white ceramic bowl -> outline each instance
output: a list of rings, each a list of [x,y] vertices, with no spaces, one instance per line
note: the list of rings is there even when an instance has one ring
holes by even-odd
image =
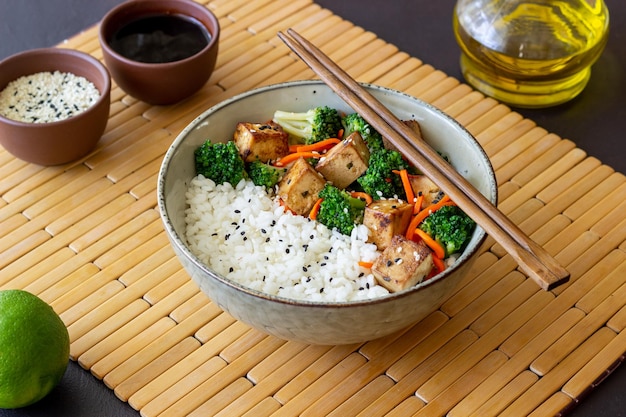
[[[186,127],[175,140],[164,157],[158,180],[158,202],[165,229],[176,254],[185,268],[204,293],[224,310],[236,318],[260,330],[280,338],[315,344],[347,344],[376,339],[414,324],[438,308],[454,289],[474,260],[478,249],[485,237],[484,231],[478,227],[466,249],[455,265],[432,279],[405,291],[366,301],[350,302],[308,302],[277,297],[249,289],[216,273],[202,263],[187,247],[184,236],[185,192],[195,172],[193,152],[207,138],[214,140],[229,140],[238,121],[262,122],[271,119],[274,110],[305,111],[316,106],[327,105],[348,113],[353,111],[324,84],[318,81],[298,81],[264,87],[247,92],[227,100],[207,110]],[[436,149],[448,155],[456,169],[493,203],[497,200],[496,179],[488,157],[470,133],[454,120],[436,108],[403,93],[367,84],[368,90],[401,119],[415,119],[419,121],[425,138]]]

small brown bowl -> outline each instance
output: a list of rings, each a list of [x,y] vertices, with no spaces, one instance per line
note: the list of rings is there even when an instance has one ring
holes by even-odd
[[[0,91],[4,90],[8,84],[21,77],[46,72],[56,72],[69,73],[86,78],[99,90],[100,96],[91,106],[81,113],[61,120],[44,123],[34,123],[19,121],[0,115],[0,143],[8,152],[25,161],[42,165],[58,165],[79,159],[93,149],[104,132],[108,120],[110,105],[110,91],[111,83],[109,73],[102,63],[90,55],[76,50],[57,48],[44,48],[26,51],[11,56],[0,62]]]
[[[99,39],[105,62],[115,82],[128,94],[147,103],[160,105],[173,104],[195,93],[206,83],[214,69],[217,60],[220,30],[219,22],[215,15],[204,6],[189,0],[132,0],[121,4],[110,10],[101,21],[99,31]],[[116,33],[129,24],[141,19],[165,15],[177,15],[204,26],[210,35],[208,43],[203,49],[189,57],[169,62],[143,62],[125,57],[114,49],[111,43]]]

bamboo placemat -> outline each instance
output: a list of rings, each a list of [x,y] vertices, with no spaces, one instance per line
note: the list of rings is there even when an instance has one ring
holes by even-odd
[[[307,0],[217,0],[204,3],[221,19],[222,35],[217,69],[203,90],[185,102],[169,107],[153,107],[130,97],[114,85],[109,126],[95,151],[78,163],[46,168],[23,162],[0,150],[0,288],[26,288],[51,304],[66,322],[71,336],[71,356],[144,416],[220,415],[229,416],[358,415],[542,416],[563,413],[624,359],[626,314],[626,183],[624,175],[588,156],[573,143],[545,130],[511,110],[345,20]],[[276,32],[291,26],[318,45],[357,79],[401,90],[438,106],[467,126],[489,153],[498,177],[501,209],[559,260],[573,274],[570,283],[547,293],[519,272],[510,257],[494,241],[487,241],[473,270],[442,307],[415,326],[399,334],[359,345],[324,347],[287,342],[262,334],[231,318],[209,301],[188,278],[169,246],[156,207],[156,176],[164,153],[177,134],[198,114],[221,100],[254,87],[289,80],[313,78],[313,74],[276,38]],[[95,26],[59,46],[82,50],[102,59]]]

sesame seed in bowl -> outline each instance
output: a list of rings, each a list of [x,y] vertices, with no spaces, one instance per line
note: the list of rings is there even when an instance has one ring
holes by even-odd
[[[53,71],[55,72],[43,72],[22,76],[8,84],[0,93],[0,115],[18,121],[29,123],[46,123],[58,121],[71,117],[86,110],[98,100],[100,93],[93,83],[81,76],[68,72]]]
[[[0,62],[0,145],[14,156],[25,161],[41,165],[57,165],[75,161],[92,152],[105,130],[109,114],[111,81],[109,72],[99,60],[84,52],[63,48],[43,48],[22,52],[9,57]]]

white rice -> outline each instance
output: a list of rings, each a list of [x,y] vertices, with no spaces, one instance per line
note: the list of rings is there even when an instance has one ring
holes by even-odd
[[[95,85],[83,77],[71,73],[57,71],[53,72],[42,72],[20,77],[7,85],[0,93],[0,115],[13,120],[29,123],[47,123],[62,120],[81,113],[94,104],[101,95]]]
[[[192,252],[214,271],[245,286],[265,293],[299,300],[339,302],[373,298],[389,293],[384,287],[377,285],[370,271],[359,266],[358,261],[372,262],[379,254],[375,245],[366,243],[368,231],[364,225],[356,227],[351,236],[345,236],[305,217],[286,213],[282,207],[270,197],[263,187],[257,187],[250,181],[243,180],[235,187],[227,183],[218,186],[211,180],[199,175],[192,180],[186,195],[189,207],[186,212],[186,238]]]

